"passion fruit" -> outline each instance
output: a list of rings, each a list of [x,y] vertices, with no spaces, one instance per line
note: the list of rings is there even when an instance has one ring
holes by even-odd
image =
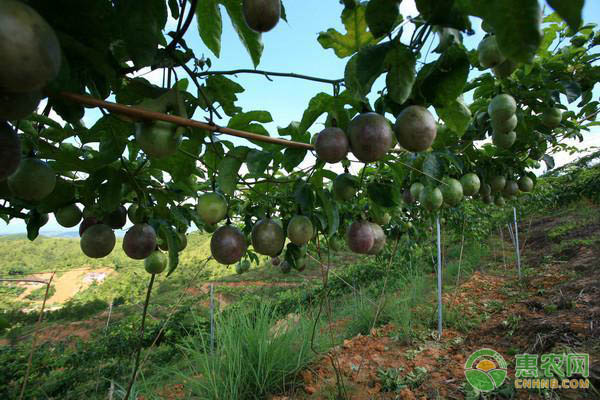
[[[388,212],[384,212],[384,213],[377,214],[372,216],[374,222],[380,226],[382,226],[386,225],[390,223],[392,217]]]
[[[308,217],[301,215],[295,215],[289,222],[287,228],[287,236],[291,242],[299,246],[304,245],[310,241],[313,236],[314,231],[312,222]]]
[[[511,95],[505,94],[501,94],[494,97],[490,103],[488,107],[488,113],[492,120],[506,120],[512,117],[516,112],[517,107],[515,99]]]
[[[478,46],[478,57],[480,65],[484,68],[494,67],[504,62],[506,59],[502,54],[499,49],[495,36],[488,36],[481,41]]]
[[[394,127],[394,131],[399,144],[405,149],[412,152],[421,152],[426,150],[432,146],[437,134],[437,126],[433,116],[425,107],[413,105],[406,108],[398,115]]]
[[[277,266],[280,265],[281,261],[282,260],[278,257],[271,257],[271,263],[273,266]]]
[[[514,131],[518,123],[518,117],[514,114],[509,118],[505,120],[501,119],[492,119],[491,123],[492,129],[495,134],[505,134]]]
[[[166,269],[168,262],[167,256],[159,250],[154,250],[148,257],[144,259],[144,266],[147,273],[154,274],[160,274]]]
[[[248,26],[254,31],[263,33],[271,30],[278,24],[281,14],[281,5],[280,0],[243,0],[243,12],[244,18]]]
[[[379,225],[375,223],[371,223],[371,227],[373,234],[374,242],[371,248],[368,252],[369,255],[375,255],[381,252],[385,246],[386,242],[386,236],[383,230]]]
[[[466,196],[473,196],[480,192],[481,184],[479,177],[474,173],[466,173],[460,180],[463,190],[463,194]]]
[[[496,206],[501,207],[505,206],[506,203],[505,198],[499,195],[495,197],[494,202]]]
[[[347,173],[338,175],[334,180],[332,187],[333,194],[336,199],[343,202],[350,201],[355,197],[358,185],[355,177]]]
[[[493,193],[498,193],[503,191],[505,186],[506,186],[506,178],[502,176],[494,176],[490,182],[491,189]]]
[[[177,248],[177,252],[180,252],[184,250],[187,246],[187,238],[186,234],[181,232],[176,232],[178,244]],[[159,248],[164,251],[168,251],[169,249],[168,242],[166,238],[161,237],[160,240]]]
[[[362,220],[353,222],[348,229],[346,235],[346,242],[351,251],[361,254],[368,254],[375,242],[375,235],[372,227],[372,223],[367,221]]]
[[[486,183],[485,183],[481,185],[481,187],[479,193],[482,196],[487,196],[491,195],[492,189],[490,185]]]
[[[39,202],[49,195],[54,190],[56,183],[56,177],[55,173],[47,163],[35,158],[25,158],[21,160],[18,169],[8,179],[8,184],[11,191],[15,196],[24,200],[32,202]]]
[[[82,218],[82,213],[78,206],[74,204],[58,209],[54,214],[57,222],[60,225],[68,228],[73,227],[79,224]]]
[[[533,180],[529,177],[527,176],[523,176],[518,180],[518,184],[519,188],[522,192],[531,192],[533,189],[534,184]]]
[[[506,183],[503,193],[507,198],[511,196],[515,196],[519,191],[519,187],[517,182],[511,180],[507,180]]]
[[[443,200],[448,206],[454,207],[458,205],[462,201],[464,196],[463,192],[463,188],[461,184],[458,180],[451,178],[445,177],[443,181],[441,192],[442,192]]]
[[[213,225],[221,221],[226,217],[228,208],[227,202],[224,196],[218,193],[215,192],[211,193],[206,193],[200,196],[197,203],[196,210],[201,220],[206,224]]]
[[[444,200],[443,195],[440,189],[436,187],[425,187],[421,192],[419,196],[419,201],[423,207],[430,211],[434,211],[440,208]]]
[[[140,260],[147,258],[156,249],[157,243],[156,233],[153,227],[145,223],[133,225],[126,233],[123,239],[122,247],[127,256],[133,259]]]
[[[493,133],[492,140],[493,144],[502,149],[509,149],[515,143],[516,139],[516,132],[512,131],[506,134],[502,133]]]
[[[102,221],[110,227],[114,229],[120,229],[124,227],[126,223],[127,217],[127,209],[121,205],[115,210],[106,215]]]
[[[79,233],[80,237],[82,237],[86,230],[92,226],[102,223],[95,217],[86,217],[88,218],[83,218],[79,226]]]
[[[3,181],[17,171],[21,160],[21,144],[18,136],[15,130],[10,127],[6,122],[0,121],[0,181]]]
[[[507,59],[505,61],[493,67],[493,73],[494,73],[496,77],[501,79],[509,77],[516,70],[518,66],[519,65],[511,60]]]
[[[562,110],[558,108],[551,108],[544,111],[541,116],[541,121],[543,125],[551,129],[558,127],[562,121]]]
[[[318,134],[315,144],[315,150],[319,159],[329,163],[336,163],[341,161],[346,158],[346,156],[349,150],[349,141],[344,131],[336,127],[333,127],[325,129]]]
[[[35,110],[36,110],[42,98],[42,93],[38,90],[31,92],[18,93],[4,92],[0,91],[0,120],[18,120],[23,119],[31,114]]]
[[[385,117],[379,114],[372,112],[357,115],[351,122],[349,126],[349,139],[351,150],[358,160],[366,163],[369,162],[377,161],[383,158],[392,146],[392,138],[393,134],[389,123]]]
[[[57,76],[60,69],[62,55],[59,42],[54,31],[46,21],[32,8],[20,1],[4,0],[0,2],[0,54],[2,54],[2,74],[0,74],[0,89],[10,92],[30,92],[40,89]]]
[[[285,235],[283,229],[275,222],[271,218],[267,218],[258,221],[253,227],[251,237],[253,247],[256,252],[263,255],[272,256],[276,256],[280,254],[285,242]]]
[[[212,257],[218,262],[225,265],[230,265],[239,261],[245,255],[247,248],[247,244],[243,233],[236,227],[229,225],[224,225],[217,229],[212,236],[210,245]]]
[[[149,157],[160,158],[171,156],[175,154],[180,143],[181,143],[182,137],[177,129],[177,125],[163,121],[154,121],[150,122],[144,121],[135,124],[136,140],[142,149]]]
[[[425,187],[424,186],[423,184],[419,182],[416,182],[411,185],[410,190],[411,195],[416,199],[418,199],[419,198],[421,193]]]
[[[80,245],[82,250],[85,255],[91,258],[103,258],[111,253],[116,243],[116,238],[112,229],[108,226],[104,224],[96,224],[85,230],[80,240]]]

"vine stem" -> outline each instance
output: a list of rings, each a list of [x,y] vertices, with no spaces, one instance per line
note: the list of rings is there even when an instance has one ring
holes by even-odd
[[[248,74],[253,74],[264,75],[267,79],[271,76],[285,77],[308,80],[318,82],[332,84],[339,84],[344,82],[344,79],[329,79],[300,74],[292,73],[288,73],[268,71],[261,70],[247,69],[234,69],[236,70],[216,71],[212,71],[210,70],[202,72],[196,73],[196,76],[200,77],[214,75],[234,75],[243,73]]]
[[[32,364],[33,356],[35,349],[37,340],[37,336],[39,331],[39,326],[42,320],[45,307],[49,292],[49,289],[56,272],[53,272],[49,280],[48,280],[44,297],[41,309],[40,314],[36,323],[36,327],[32,341],[32,344],[28,360],[28,363],[24,379],[19,398],[19,400],[22,400],[24,395],[30,373]]]
[[[105,101],[93,98],[94,97],[68,92],[60,92],[58,96],[77,103],[91,107],[102,107],[112,112],[134,118],[148,120],[159,120],[176,124],[182,126],[194,127],[213,132],[217,132],[237,137],[261,142],[281,145],[287,147],[313,150],[314,146],[310,144],[306,143],[297,142],[289,140],[261,135],[245,131],[223,127],[173,115],[150,111],[139,108]]]
[[[136,379],[138,373],[140,361],[141,352],[143,344],[143,339],[145,327],[145,322],[152,289],[156,275],[152,274],[149,282],[145,301],[143,311],[141,324],[140,331],[140,342],[137,349],[135,361],[133,371],[128,386],[127,391],[125,395],[123,400],[128,400],[131,392],[132,387]]]

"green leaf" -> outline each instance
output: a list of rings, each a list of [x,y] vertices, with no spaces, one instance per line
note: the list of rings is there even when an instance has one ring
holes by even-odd
[[[429,153],[425,156],[421,170],[426,177],[428,182],[434,185],[436,185],[440,182],[436,182],[442,177],[442,167],[440,162],[437,156],[433,153]]]
[[[212,102],[218,102],[228,116],[233,116],[243,110],[239,107],[235,106],[235,103],[238,99],[236,94],[244,92],[244,88],[232,80],[220,75],[213,75],[208,78],[206,82],[206,94]]]
[[[554,168],[555,166],[555,161],[553,157],[549,155],[545,154],[544,155],[542,159],[546,164],[547,165],[547,169],[550,170]]]
[[[179,5],[177,0],[168,0],[168,3],[172,18],[177,19],[179,19],[180,13]]]
[[[271,114],[267,111],[249,111],[251,112],[238,113],[231,118],[228,124],[228,127],[233,129],[244,130],[254,121],[262,123],[268,123],[273,121]]]
[[[333,200],[332,194],[328,191],[323,190],[321,187],[315,190],[320,201],[323,210],[327,219],[327,233],[329,237],[334,236],[337,231],[339,227],[340,220],[339,215],[339,210],[337,204]]]
[[[218,168],[219,173],[217,179],[217,183],[223,193],[232,196],[234,193],[237,186],[238,178],[238,173],[241,166],[246,159],[246,157],[250,149],[244,146],[239,146],[228,152],[224,159],[219,163]]]
[[[304,159],[307,153],[307,149],[295,148],[287,148],[284,152],[283,160],[282,161],[282,165],[288,172],[292,172]]]
[[[196,14],[198,29],[201,38],[204,43],[213,53],[216,57],[220,57],[222,28],[222,18],[218,0],[199,0],[196,9]]]
[[[429,24],[439,26],[454,28],[460,30],[471,30],[471,25],[468,17],[459,6],[458,2],[454,0],[416,0],[415,2],[418,10],[427,21]]]
[[[184,180],[196,172],[196,160],[184,153],[189,153],[198,156],[201,149],[201,140],[195,138],[183,140],[179,147],[180,149],[186,151],[184,152],[178,151],[175,155],[168,157],[157,159],[153,159],[151,164],[152,168],[164,171],[170,174],[175,181],[182,181]]]
[[[238,0],[219,0],[219,2],[225,6],[227,12],[230,17],[232,24],[242,43],[250,55],[254,65],[254,67],[257,67],[260,61],[264,46],[262,42],[261,35],[248,27],[243,16],[242,7],[242,2]]]
[[[489,23],[493,27],[499,48],[504,56],[516,62],[529,63],[532,61],[542,41],[543,37],[541,30],[541,21],[542,13],[539,5],[538,0],[505,0],[499,1],[487,2],[479,6],[485,22]],[[480,0],[471,0],[473,2]]]
[[[321,92],[314,96],[309,102],[309,106],[304,112],[300,123],[298,129],[300,133],[306,132],[322,114],[330,110],[333,102],[334,97],[328,94]]]
[[[393,42],[388,42],[374,46],[369,46],[362,49],[354,56],[350,59],[346,67],[344,76],[347,89],[353,94],[360,98],[364,98],[369,93],[374,82],[385,70],[386,57],[393,47]]]
[[[371,182],[367,187],[367,192],[371,200],[376,204],[380,206],[385,208],[389,208],[397,206],[401,204],[402,200],[402,193],[399,186],[392,183]]]
[[[456,100],[462,93],[467,81],[470,67],[470,63],[466,51],[458,45],[454,45],[444,52],[440,58],[435,62],[431,64],[427,64],[419,73],[420,76],[425,75],[421,84],[421,93],[425,97],[426,101],[435,105],[446,105]]]
[[[294,192],[294,199],[296,203],[300,206],[303,212],[312,211],[314,207],[314,200],[315,200],[313,191],[311,190],[311,186],[305,182],[301,181],[296,185]]]
[[[323,48],[327,49],[331,48],[339,58],[347,57],[355,53],[366,46],[379,42],[371,33],[367,31],[366,12],[366,7],[362,4],[352,8],[345,8],[342,13],[341,18],[346,29],[347,33],[343,34],[332,28],[320,33],[317,39]]]
[[[29,214],[26,227],[27,229],[27,237],[30,241],[34,241],[39,235],[39,230],[47,220],[47,219],[42,216],[37,210],[33,209]]]
[[[460,138],[466,131],[471,120],[471,112],[468,107],[464,104],[463,100],[460,98],[442,107],[436,107],[436,111],[439,116],[451,130],[458,134]]]
[[[584,4],[584,0],[547,0],[548,4],[566,21],[569,26],[573,31],[577,31],[580,27],[582,23],[582,13]]]
[[[122,180],[121,173],[117,170],[111,168],[108,170],[107,181],[100,186],[99,191],[99,204],[102,210],[106,212],[110,212],[116,210],[120,205],[122,190]]]
[[[307,143],[310,141],[310,134],[305,130],[309,128],[308,127],[304,130],[300,130],[300,123],[296,121],[292,121],[287,127],[278,127],[278,132],[280,136],[290,136],[292,140],[300,142]],[[308,124],[308,119],[313,117],[307,117],[307,121],[305,121],[305,124]],[[309,127],[313,122],[315,121],[311,121]],[[304,112],[306,114],[308,110]],[[316,97],[320,95],[314,96]]]
[[[392,31],[399,21],[400,13],[399,6],[400,0],[372,0],[367,3],[365,18],[370,31],[374,37],[380,37],[386,35]]]
[[[581,96],[582,92],[581,87],[577,82],[573,81],[561,81],[562,88],[562,92],[566,95],[569,102],[570,103],[574,102],[576,100]]]
[[[178,245],[178,240],[177,233],[173,227],[165,221],[161,220],[159,223],[159,229],[158,227],[159,237],[166,238],[168,247],[168,254],[169,264],[168,268],[167,277],[173,273],[177,267],[179,262]]]
[[[386,84],[389,96],[393,101],[399,104],[403,104],[410,96],[416,79],[416,58],[409,48],[401,44],[395,46],[392,50],[387,53],[385,60],[386,68],[388,72],[386,79]]]
[[[262,175],[269,164],[273,158],[272,153],[264,151],[260,151],[255,149],[251,149],[248,153],[246,160],[247,166],[250,173],[254,175]]]

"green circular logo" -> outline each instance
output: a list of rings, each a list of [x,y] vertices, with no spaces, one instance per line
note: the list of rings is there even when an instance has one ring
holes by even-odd
[[[507,376],[507,364],[503,357],[497,352],[491,349],[480,349],[471,355],[468,359],[465,365],[465,376],[467,380],[474,388],[484,392],[492,391],[502,385]]]

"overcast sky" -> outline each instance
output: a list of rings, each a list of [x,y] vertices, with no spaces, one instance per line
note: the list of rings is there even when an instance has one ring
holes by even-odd
[[[316,40],[319,32],[332,28],[345,32],[340,20],[340,14],[343,6],[334,0],[308,0],[298,1],[284,0],[288,19],[288,23],[281,21],[275,29],[263,35],[264,49],[259,69],[269,71],[292,72],[329,78],[342,78],[347,59],[338,59],[331,49],[325,51]],[[244,111],[257,110],[268,110],[272,115],[275,122],[265,125],[272,135],[276,135],[276,126],[286,126],[292,121],[299,121],[310,99],[319,92],[333,93],[331,85],[302,80],[274,77],[272,82],[261,75],[241,74],[236,77],[230,77],[239,83],[246,89],[244,93],[238,95],[239,100],[238,104]],[[218,60],[203,44],[199,37],[195,20],[184,39],[193,48],[197,56],[203,55],[211,59],[213,70],[223,70],[245,68],[253,68],[251,59],[241,44],[223,9],[223,31],[221,56]],[[587,0],[584,12],[584,22],[600,22],[600,1]],[[15,220],[8,225],[0,221],[0,234],[20,233],[25,232],[24,222]],[[477,33],[464,39],[465,46],[470,49],[476,48],[482,37],[478,19],[473,19]],[[600,135],[596,131],[585,135],[584,143],[570,143],[582,148],[600,145]],[[401,11],[404,16],[413,16],[417,14],[414,0],[404,0],[401,4]],[[97,110],[88,110],[84,119],[87,126],[91,126],[100,115]],[[51,216],[50,221],[40,232],[64,231]],[[160,85],[162,80],[162,74],[159,70],[144,75],[144,77]],[[567,154],[559,154],[554,156],[559,166],[574,158]],[[166,32],[175,28],[176,22],[171,19],[167,25]],[[203,120],[207,116],[198,111],[193,118]],[[374,86],[374,92],[384,85],[381,78]],[[311,128],[311,133],[317,133],[322,127],[317,124]],[[234,139],[235,143],[246,144],[243,140]],[[598,100],[598,87],[593,98]],[[407,30],[404,34],[410,37],[411,31]],[[226,124],[226,119],[215,123]],[[311,163],[312,159],[307,158],[306,163]],[[429,60],[433,61],[433,54]]]

